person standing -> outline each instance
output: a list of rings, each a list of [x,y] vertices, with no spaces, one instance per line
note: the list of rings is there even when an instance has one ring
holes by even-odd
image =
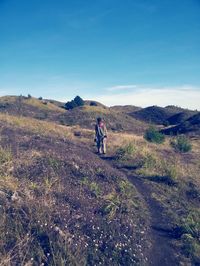
[[[97,122],[95,126],[95,141],[97,145],[98,153],[101,154],[101,153],[106,154],[106,144],[107,134],[107,130],[106,126],[101,117],[99,117],[98,119],[97,117]]]

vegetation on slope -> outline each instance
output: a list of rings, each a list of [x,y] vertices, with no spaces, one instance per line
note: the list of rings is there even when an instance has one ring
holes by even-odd
[[[58,131],[46,132],[32,129],[41,127],[41,122],[35,123],[38,121],[19,117],[19,123],[16,123],[16,117],[10,117],[6,121],[1,114],[0,167],[0,198],[1,210],[0,232],[1,236],[0,249],[1,264],[22,265],[33,263],[33,265],[39,265],[43,263],[47,265],[92,265],[97,264],[108,265],[135,265],[145,261],[140,249],[142,238],[145,244],[144,231],[146,227],[145,207],[133,185],[119,172],[101,160],[82,145],[65,138],[59,136]],[[47,129],[52,127],[51,123],[46,123]],[[144,213],[139,213],[142,208]]]
[[[163,212],[163,218],[162,223],[157,225],[160,231],[167,233],[168,240],[171,239],[171,244],[174,248],[174,257],[178,257],[178,261],[184,265],[199,265],[200,261],[200,228],[199,224],[200,218],[199,208],[200,198],[200,185],[199,172],[200,150],[200,143],[199,139],[191,140],[193,147],[192,153],[188,149],[186,154],[182,153],[177,153],[170,144],[171,140],[166,140],[165,144],[159,145],[147,143],[141,138],[137,138],[133,136],[127,139],[121,147],[116,145],[115,152],[117,161],[115,164],[126,170],[129,175],[140,179],[146,192],[150,191],[150,197],[160,205]],[[159,222],[159,217],[156,218]]]
[[[163,133],[170,135],[170,134],[174,135],[181,134],[189,134],[200,135],[200,112],[198,112],[198,113],[188,119],[176,126],[167,128],[167,129],[162,130]]]

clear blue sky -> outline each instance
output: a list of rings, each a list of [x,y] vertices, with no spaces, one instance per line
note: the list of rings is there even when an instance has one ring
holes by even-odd
[[[78,94],[83,97],[99,99],[108,104],[126,104],[130,103],[139,105],[166,104],[160,98],[164,92],[170,103],[181,105],[183,99],[173,100],[174,93],[179,92],[184,93],[183,98],[191,91],[193,97],[189,106],[195,108],[198,103],[192,104],[196,99],[200,100],[200,0],[81,0],[0,0],[0,94],[30,94],[37,97],[42,96],[48,98],[60,99],[65,101]],[[145,103],[139,101],[138,94],[141,98],[147,90],[150,96],[149,101]],[[113,101],[112,95],[116,96],[116,101]],[[170,99],[168,91],[172,91]]]

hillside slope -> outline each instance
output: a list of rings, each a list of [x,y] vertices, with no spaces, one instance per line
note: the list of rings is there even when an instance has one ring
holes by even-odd
[[[157,106],[150,106],[137,111],[130,114],[135,118],[149,123],[151,123],[161,125],[161,124],[165,125],[172,124],[170,125],[175,125],[180,123],[197,113],[197,111],[194,111],[174,106],[161,107]]]
[[[59,125],[55,122],[43,121],[33,118],[0,113],[0,205],[4,206],[0,210],[0,237],[0,264],[23,265],[91,265],[148,265],[178,265],[177,260],[183,265],[196,265],[200,262],[199,223],[200,181],[199,176],[200,142],[197,137],[191,139],[193,147],[192,152],[185,154],[176,153],[170,145],[170,139],[161,145],[146,142],[142,136],[122,132],[117,134],[109,130],[108,148],[109,156],[96,156],[93,138],[93,130],[77,126],[69,126]],[[194,122],[199,120],[195,117]]]
[[[6,96],[4,97],[0,97],[0,112],[3,113],[9,113],[7,114],[22,116],[36,118],[42,120],[50,120],[55,121],[57,118],[58,114],[63,113],[65,110],[62,108],[53,103],[49,102],[45,100],[39,100],[35,98],[31,97],[30,98],[22,96]]]
[[[0,126],[1,131],[0,150],[0,198],[1,210],[0,233],[2,241],[0,243],[0,264],[24,265],[27,263],[37,265],[88,265],[100,264],[105,265],[120,265],[145,264],[145,258],[143,254],[146,253],[148,242],[144,240],[146,236],[141,232],[147,228],[148,222],[140,210],[145,209],[139,195],[134,187],[121,172],[113,168],[81,144],[65,138],[60,138],[51,134],[41,132],[36,134],[32,130],[32,122],[27,119],[25,126],[8,123],[1,119]],[[144,251],[142,255],[139,247],[142,243]],[[24,118],[21,123],[25,122]]]
[[[135,118],[140,120],[145,121],[149,123],[160,124],[165,124],[167,120],[173,113],[170,111],[162,107],[154,106],[149,106],[151,107],[144,108],[138,111],[132,113],[131,115]]]
[[[191,134],[200,135],[200,112],[196,114],[178,125],[173,127],[170,127],[166,129],[162,130],[162,132],[169,135],[170,134]]]
[[[75,108],[71,110],[70,110],[65,113],[59,115],[59,120],[62,124],[69,125],[77,125],[77,124],[86,128],[88,128],[93,129],[96,122],[96,118],[98,117],[102,117],[104,119],[109,130],[120,131],[129,131],[140,134],[138,133],[144,132],[145,128],[147,128],[147,124],[143,122],[137,120],[124,113],[119,113],[109,109],[109,108],[97,106],[84,106],[82,107]]]
[[[72,126],[73,125],[79,125],[85,128],[94,129],[94,125],[96,122],[97,117],[102,116],[106,122],[107,126],[109,130],[120,131],[130,131],[138,134],[142,132],[147,128],[147,124],[143,122],[138,121],[127,114],[123,112],[119,112],[105,106],[99,103],[90,101],[85,101],[86,105],[82,107],[77,107],[71,110],[65,110],[60,102],[55,101],[51,100],[39,100],[33,97],[29,98],[21,96],[18,97],[14,96],[9,96],[5,97],[0,97],[0,112],[18,116],[22,116],[34,118],[45,121],[51,121],[59,124]],[[89,105],[92,103],[96,103],[96,105]]]

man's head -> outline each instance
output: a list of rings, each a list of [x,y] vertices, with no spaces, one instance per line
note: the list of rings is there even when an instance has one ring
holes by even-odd
[[[99,125],[102,121],[102,118],[100,117],[97,118],[97,122]]]

